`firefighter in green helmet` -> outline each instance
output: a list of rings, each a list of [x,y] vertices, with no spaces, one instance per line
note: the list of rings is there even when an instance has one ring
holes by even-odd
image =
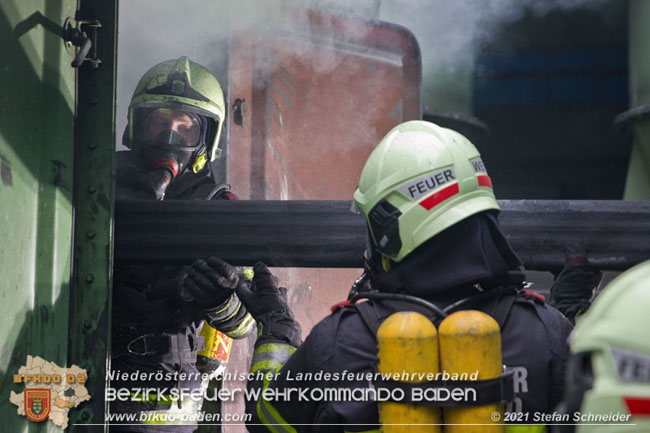
[[[162,394],[154,393],[155,398],[136,398],[111,402],[110,411],[117,414],[137,414],[134,419],[110,426],[112,431],[133,432],[192,432],[196,427],[195,419],[202,402],[200,398],[184,396],[174,399],[170,390],[186,390],[206,389],[208,374],[213,377],[222,371],[228,358],[232,338],[243,338],[254,329],[254,321],[234,293],[240,277],[236,269],[216,257],[197,260],[188,267],[154,265],[140,266],[116,262],[114,273],[112,344],[111,368],[113,377],[110,388],[147,389],[161,390]],[[207,69],[185,57],[159,63],[147,71],[137,85],[128,109],[128,124],[123,136],[123,144],[130,150],[117,153],[116,199],[173,200],[231,200],[236,198],[229,186],[216,184],[210,162],[220,157],[219,141],[226,111],[222,89],[218,81]],[[133,380],[133,372],[144,373],[144,379]]]
[[[301,400],[298,396],[276,399],[263,396],[288,395],[290,388],[298,386],[295,378],[326,375],[333,379],[329,382],[307,382],[305,387],[364,389],[370,387],[367,377],[377,370],[376,332],[382,322],[396,311],[415,311],[425,314],[435,322],[441,319],[422,303],[452,312],[461,309],[476,309],[493,316],[501,326],[502,362],[513,369],[514,400],[508,405],[509,419],[520,423],[508,426],[508,432],[544,432],[543,421],[530,425],[534,413],[550,413],[561,398],[568,347],[566,341],[572,326],[559,311],[545,303],[544,297],[526,287],[520,261],[501,229],[497,216],[499,209],[488,173],[477,149],[461,134],[425,121],[409,121],[396,126],[378,144],[364,166],[354,198],[355,205],[365,217],[367,228],[364,277],[354,285],[351,298],[332,308],[334,312],[315,326],[304,343],[300,344],[300,329],[287,305],[285,293],[262,264],[255,264],[255,275],[250,283],[241,283],[237,290],[241,300],[260,325],[251,367],[253,376],[248,385],[251,391],[263,389],[259,399],[247,402],[247,410],[253,416],[248,428],[251,432],[273,431],[294,432],[327,431],[378,431],[379,414],[377,401],[364,400]],[[355,302],[362,297],[369,298],[368,302]]]
[[[218,81],[207,69],[185,57],[175,60],[170,60],[157,64],[144,74],[134,92],[128,110],[128,123],[123,136],[123,144],[132,151],[118,153],[118,182],[125,180],[129,189],[120,188],[117,193],[132,199],[134,195],[157,200],[170,199],[210,198],[228,193],[227,189],[214,184],[210,162],[220,157],[219,141],[226,111],[222,89]],[[126,171],[125,177],[119,175]]]
[[[568,364],[566,392],[558,414],[564,424],[556,430],[565,433],[601,432],[606,433],[637,433],[650,431],[650,340],[647,335],[650,328],[650,317],[647,310],[650,305],[650,260],[626,271],[604,288],[588,311],[577,323],[571,337],[571,353]]]

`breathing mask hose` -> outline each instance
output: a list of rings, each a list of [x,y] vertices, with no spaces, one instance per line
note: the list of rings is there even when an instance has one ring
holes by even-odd
[[[163,200],[167,189],[178,173],[179,164],[174,158],[168,157],[160,157],[153,160],[151,164],[151,168],[146,177],[146,183],[155,195],[156,200]]]

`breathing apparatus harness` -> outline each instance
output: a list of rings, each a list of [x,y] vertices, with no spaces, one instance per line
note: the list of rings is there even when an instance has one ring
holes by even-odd
[[[353,284],[347,300],[332,307],[332,312],[344,307],[356,308],[366,326],[375,337],[381,323],[393,313],[399,311],[415,311],[427,316],[436,326],[453,312],[483,304],[487,301],[495,300],[494,311],[486,312],[494,318],[502,329],[517,297],[521,295],[540,301],[543,297],[535,292],[527,289],[528,285],[521,280],[521,273],[510,273],[502,285],[456,301],[442,308],[431,302],[415,296],[398,293],[384,293],[371,288],[371,279],[365,271]],[[399,402],[421,405],[449,406],[478,406],[494,403],[505,404],[514,400],[513,370],[504,366],[504,372],[497,378],[485,380],[436,380],[417,383],[412,383],[384,378],[373,380],[373,386],[389,389],[401,389],[406,397]],[[476,390],[477,400],[469,402],[448,400],[443,402],[421,400],[412,401],[410,397],[414,388],[425,390],[445,388],[449,390],[456,388],[470,388]],[[369,302],[357,302],[365,299]]]

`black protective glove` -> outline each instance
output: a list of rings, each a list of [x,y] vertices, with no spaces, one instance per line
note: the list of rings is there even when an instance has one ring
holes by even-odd
[[[590,306],[593,294],[598,287],[604,274],[589,264],[585,248],[579,244],[572,243],[567,247],[564,266],[561,272],[556,275],[555,281],[551,289],[551,304],[559,310],[573,323],[575,323],[575,318],[586,311]]]
[[[299,346],[301,342],[301,329],[288,305],[286,288],[278,286],[277,278],[273,276],[265,264],[257,261],[253,266],[254,276],[251,281],[244,281],[236,288],[239,298],[249,312],[258,323],[258,327],[261,327],[256,344],[263,342],[279,341],[290,344],[295,347]]]
[[[180,296],[182,300],[189,303],[191,302],[205,309],[213,308],[222,304],[233,294],[235,289],[239,283],[239,277],[236,268],[216,257],[210,257],[206,260],[202,259],[195,260],[192,265],[185,268],[180,289]]]

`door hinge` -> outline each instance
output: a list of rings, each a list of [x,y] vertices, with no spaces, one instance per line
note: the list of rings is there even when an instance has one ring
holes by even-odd
[[[102,27],[101,23],[96,19],[86,20],[80,20],[67,18],[64,24],[64,40],[80,48],[71,64],[71,67],[78,68],[85,63],[89,63],[92,68],[98,68],[102,61],[97,56],[97,42],[98,28]]]

